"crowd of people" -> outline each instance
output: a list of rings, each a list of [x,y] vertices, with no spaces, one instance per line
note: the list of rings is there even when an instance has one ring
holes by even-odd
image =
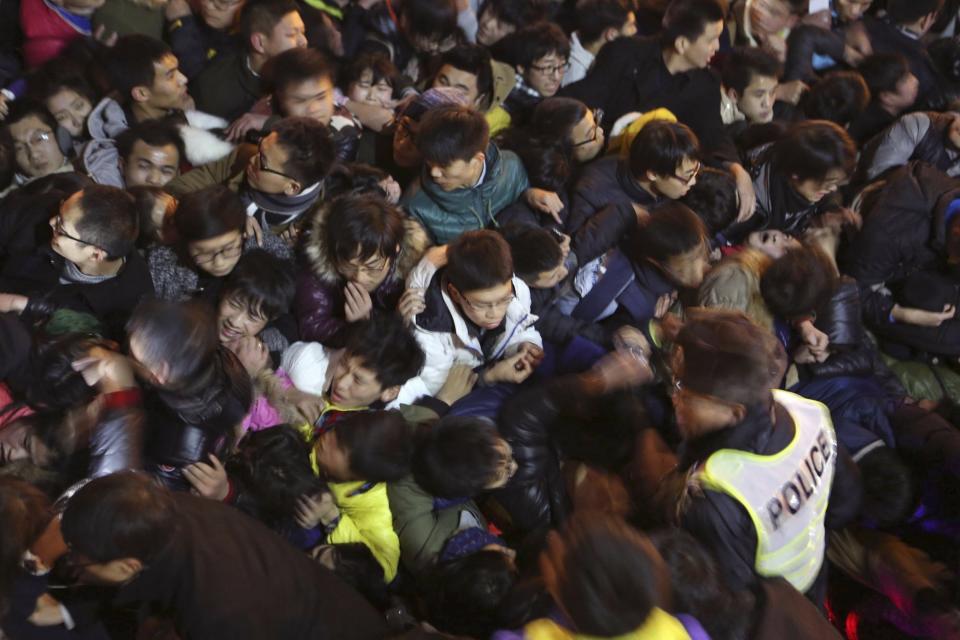
[[[609,0],[0,0],[0,637],[14,640],[467,638],[502,640],[960,639],[960,170],[960,2],[956,0]]]

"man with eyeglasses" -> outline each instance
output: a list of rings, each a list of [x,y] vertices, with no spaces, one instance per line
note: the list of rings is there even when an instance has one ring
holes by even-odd
[[[0,277],[0,311],[24,314],[29,321],[63,308],[92,315],[101,323],[111,338],[120,338],[127,318],[142,297],[153,293],[153,286],[145,261],[135,249],[138,230],[138,217],[132,196],[120,189],[101,185],[91,185],[67,198],[50,222],[53,235],[49,245],[29,254],[10,257]]]
[[[11,105],[8,116],[2,126],[13,141],[15,168],[13,183],[5,189],[0,190],[0,197],[19,187],[39,178],[56,173],[73,171],[73,167],[59,148],[56,137],[57,123],[47,109],[40,103],[25,98],[14,101]]]

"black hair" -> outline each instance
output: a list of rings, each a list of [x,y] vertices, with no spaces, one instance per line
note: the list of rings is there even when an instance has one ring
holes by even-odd
[[[429,86],[433,86],[436,78],[443,66],[449,65],[459,70],[476,76],[478,95],[486,96],[488,100],[492,97],[494,88],[493,72],[490,53],[486,47],[474,44],[461,44],[439,55],[434,64],[435,68]]]
[[[673,610],[687,613],[698,619],[713,640],[735,640],[747,637],[755,602],[754,596],[747,590],[737,592],[729,588],[714,557],[689,533],[677,527],[652,534],[652,541],[668,567],[672,589]]]
[[[382,387],[387,388],[398,386],[418,375],[425,362],[425,355],[414,335],[401,320],[393,315],[376,314],[369,320],[354,323],[350,330],[344,348],[344,355],[359,358],[364,367],[373,371]]]
[[[857,68],[867,85],[871,94],[876,99],[881,92],[896,92],[898,84],[911,72],[908,60],[901,54],[897,53],[875,53],[865,58]]]
[[[404,217],[400,210],[380,197],[371,194],[342,195],[330,203],[323,222],[323,237],[316,239],[321,242],[328,262],[334,266],[356,258],[363,263],[379,255],[391,261],[397,257],[405,234]]]
[[[243,254],[221,288],[220,299],[225,300],[231,298],[244,305],[251,314],[258,315],[269,321],[289,312],[296,292],[296,281],[292,266],[288,261],[282,260],[262,249],[256,248]]]
[[[327,199],[332,200],[343,195],[353,195],[370,194],[385,198],[387,194],[380,183],[391,177],[388,173],[379,167],[362,163],[335,163],[325,181],[324,188]]]
[[[137,86],[153,87],[156,71],[153,65],[165,57],[174,54],[167,44],[155,38],[141,34],[129,34],[119,37],[114,46],[103,52],[103,65],[112,88],[119,93],[121,104],[129,104],[132,100],[131,91]]]
[[[371,85],[375,85],[382,81],[386,81],[391,87],[396,87],[400,73],[388,56],[380,52],[366,52],[354,58],[342,67],[339,84],[344,93],[348,90],[350,83],[359,82],[364,71],[372,71]]]
[[[299,13],[298,5],[292,0],[248,0],[241,9],[239,21],[239,30],[244,40],[244,47],[249,49],[252,36],[257,33],[270,35],[275,27],[285,16],[295,12]]]
[[[488,230],[466,231],[448,245],[447,256],[448,260],[445,272],[445,280],[457,289],[460,294],[487,289],[510,282],[513,275],[513,264],[510,248],[505,239],[498,233]]]
[[[53,516],[47,496],[32,484],[13,477],[0,477],[0,558],[0,615],[5,615],[8,609],[7,594],[12,593],[15,583],[22,579],[24,554],[42,534]]]
[[[846,131],[835,123],[819,120],[811,120],[794,124],[781,139],[774,143],[771,150],[772,167],[780,174],[803,181],[808,179],[823,180],[831,170],[841,169],[849,176],[853,172],[856,162],[856,146]]]
[[[142,352],[143,364],[151,368],[164,363],[169,367],[169,385],[185,386],[200,373],[209,368],[219,343],[214,311],[208,303],[198,300],[177,303],[151,299],[143,300],[136,308],[127,323],[126,332],[132,341],[135,337]]]
[[[8,126],[0,126],[0,190],[6,189],[12,182],[17,168],[15,153],[14,143]]]
[[[297,181],[305,188],[324,179],[329,173],[336,160],[336,149],[328,127],[311,118],[301,117],[289,117],[280,121],[272,130],[278,134],[278,142],[289,155],[283,169],[284,173]]]
[[[558,566],[552,591],[581,634],[611,638],[640,628],[652,611],[665,600],[666,568],[655,549],[645,536],[618,518],[596,514],[571,518],[562,536],[563,544],[562,566]]]
[[[455,0],[402,0],[399,6],[398,16],[404,21],[409,35],[420,36],[428,38],[445,37],[459,29],[457,22],[458,13]]]
[[[810,246],[803,246],[797,249],[791,250],[771,264],[763,273],[760,280],[760,291],[767,306],[776,315],[788,321],[812,313],[824,303],[832,294],[837,284],[837,278],[829,259],[817,248]]]
[[[207,240],[234,231],[243,232],[247,218],[246,211],[238,195],[222,184],[210,186],[183,196],[174,215],[174,222],[179,242],[184,246],[192,242]]]
[[[429,110],[423,117],[417,136],[416,145],[426,163],[439,166],[446,166],[457,160],[469,161],[477,154],[486,152],[489,142],[489,126],[483,115],[475,110],[464,106],[449,105]]]
[[[911,24],[930,14],[938,14],[943,6],[945,0],[888,0],[886,7],[886,12],[890,19],[894,24],[903,25]]]
[[[697,137],[690,128],[683,124],[659,120],[648,123],[640,130],[630,145],[629,154],[629,162],[630,172],[635,180],[646,180],[648,172],[661,176],[673,176],[686,158],[698,159],[700,155],[700,145]]]
[[[94,107],[98,101],[98,94],[86,76],[81,66],[71,61],[65,60],[62,55],[51,60],[38,69],[35,74],[28,79],[28,95],[33,98],[45,103],[45,101],[64,89],[69,89],[87,99]]]
[[[434,425],[426,429],[418,444],[413,460],[412,471],[416,483],[432,496],[451,499],[458,498],[471,498],[486,490],[496,478],[502,464],[502,454],[498,446],[502,440],[495,426],[483,418],[459,416],[446,416]]]
[[[503,60],[514,66],[522,66],[528,71],[536,61],[552,53],[565,60],[569,57],[570,49],[570,43],[568,37],[557,24],[550,22],[539,22],[524,27],[506,36],[497,44],[498,50],[503,50]]]
[[[134,124],[119,134],[115,139],[120,158],[127,160],[132,152],[134,146],[137,141],[141,141],[152,147],[160,147],[172,145],[176,148],[178,155],[178,160],[185,158],[185,145],[176,127],[169,121],[165,119],[154,119]]]
[[[87,404],[97,397],[97,391],[85,382],[82,374],[73,369],[73,363],[86,356],[90,349],[97,347],[109,349],[109,344],[99,337],[83,334],[71,333],[38,343],[28,365],[27,373],[29,382],[26,387],[24,398],[29,406],[38,411],[62,412]]]
[[[738,196],[736,182],[730,171],[707,167],[703,167],[697,177],[697,181],[680,201],[688,207],[702,219],[710,235],[714,235],[727,228],[736,220],[738,213]]]
[[[146,247],[156,242],[156,234],[165,229],[155,227],[152,215],[154,208],[161,197],[173,197],[161,187],[146,185],[139,185],[126,189],[133,198],[138,216],[139,224],[138,246]]]
[[[707,241],[708,233],[704,222],[686,205],[676,201],[669,201],[660,205],[653,210],[645,224],[634,233],[630,248],[631,258],[636,262],[645,258],[663,264],[669,259],[691,251]]]
[[[541,273],[555,269],[563,262],[563,256],[561,248],[554,235],[542,227],[520,223],[510,223],[499,230],[510,246],[515,274],[529,284],[536,280]]]
[[[511,626],[502,622],[504,611],[503,604],[514,588],[517,579],[514,567],[505,554],[494,550],[482,550],[467,556],[439,565],[423,583],[426,588],[427,619],[441,631],[476,638],[489,638],[496,630]]]
[[[240,501],[239,507],[249,506],[248,513],[272,527],[278,526],[295,515],[297,501],[303,494],[314,495],[324,490],[324,483],[317,478],[311,466],[309,448],[300,433],[291,425],[281,424],[259,431],[247,433],[239,442],[235,451],[225,464],[227,471],[240,485],[245,494],[252,498],[252,504],[247,501]]]
[[[151,477],[136,472],[120,472],[94,479],[82,487],[69,499],[62,517],[61,529],[64,540],[71,549],[84,555],[94,562],[101,563],[132,557],[148,566],[170,542],[177,527],[174,502],[169,492],[156,484]]]
[[[21,121],[31,116],[37,117],[55,133],[58,126],[56,120],[44,104],[37,100],[25,97],[8,103],[8,111],[6,116],[2,122],[2,127],[9,132],[11,125]]]
[[[698,39],[706,30],[708,25],[723,21],[725,17],[724,6],[717,0],[672,0],[667,7],[662,23],[663,28],[660,34],[661,49],[672,49],[677,39],[683,37],[691,41]]]
[[[478,17],[482,16],[484,12],[492,11],[500,21],[511,25],[517,29],[548,19],[550,12],[548,3],[541,0],[485,0],[477,13]]]
[[[565,190],[575,176],[577,167],[571,132],[588,114],[588,107],[577,99],[554,96],[544,99],[537,104],[526,126],[507,129],[499,135],[498,142],[502,148],[509,149],[520,155],[532,186],[558,192]]]
[[[722,82],[725,87],[734,90],[741,96],[746,89],[753,81],[756,76],[778,79],[782,71],[782,65],[773,54],[761,48],[744,46],[734,48],[724,62],[722,69]]]
[[[630,14],[634,9],[634,3],[629,0],[580,0],[576,5],[576,14],[577,32],[581,42],[585,44],[593,43],[603,36],[604,31],[612,28],[619,31],[627,21]]]
[[[263,91],[272,95],[272,104],[276,109],[280,109],[282,94],[293,84],[300,83],[312,78],[325,77],[334,82],[334,69],[324,54],[314,48],[291,48],[269,59],[264,66],[262,73],[264,84]]]
[[[343,543],[330,545],[334,555],[333,572],[347,583],[358,591],[379,609],[387,608],[389,600],[383,567],[376,559],[371,549],[365,543]]]
[[[814,120],[826,120],[844,127],[854,120],[857,116],[865,110],[870,100],[870,91],[862,76],[857,71],[834,71],[825,75],[806,92],[801,100],[800,106],[807,118]]]
[[[351,474],[360,479],[370,482],[397,482],[409,473],[414,444],[411,429],[399,411],[365,411],[363,412],[352,412],[340,419],[336,424],[336,433],[338,446],[347,452]]]
[[[879,446],[866,453],[857,463],[863,483],[863,501],[860,512],[876,526],[885,528],[901,524],[910,514],[914,506],[913,484],[911,473],[895,449],[885,446]]]
[[[84,188],[78,203],[84,214],[75,223],[77,232],[88,242],[104,251],[109,259],[117,259],[128,255],[134,248],[139,232],[139,220],[133,197],[122,189],[105,185],[94,184]]]

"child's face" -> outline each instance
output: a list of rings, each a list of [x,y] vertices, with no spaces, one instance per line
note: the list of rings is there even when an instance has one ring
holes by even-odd
[[[60,126],[67,130],[74,139],[79,138],[83,136],[87,117],[93,108],[89,100],[72,89],[64,87],[45,100],[47,108],[55,118]]]
[[[327,76],[312,77],[300,82],[289,85],[282,93],[280,108],[281,113],[286,117],[293,116],[311,118],[327,126],[329,125],[334,113],[334,89],[331,79]]]
[[[736,95],[737,106],[750,123],[767,123],[772,121],[776,90],[779,84],[777,78],[773,77],[754,75],[749,84],[741,95]]]
[[[479,177],[485,159],[482,153],[469,160],[455,160],[446,166],[427,164],[428,174],[433,182],[441,189],[448,192],[460,189],[474,187]]]
[[[245,337],[257,336],[266,326],[269,319],[257,310],[251,308],[249,304],[238,297],[232,295],[222,298],[218,306],[218,335],[221,343],[228,344]]]
[[[684,197],[696,183],[696,179],[702,165],[698,160],[685,156],[674,175],[652,175],[647,177],[651,179],[651,184],[655,191],[667,199],[676,200]]]
[[[509,305],[515,298],[512,282],[508,281],[494,287],[462,293],[458,292],[452,285],[448,285],[448,292],[452,299],[459,307],[463,314],[475,324],[486,330],[491,330],[500,326],[506,315]]]
[[[383,282],[389,273],[392,265],[392,260],[381,255],[377,254],[366,259],[354,258],[344,263],[340,263],[336,267],[338,274],[349,282],[355,282],[372,294]]]
[[[339,446],[335,428],[325,432],[316,440],[315,445],[316,460],[321,474],[334,481],[348,481],[352,479],[349,461],[349,452]]]
[[[359,79],[349,85],[347,94],[350,99],[356,102],[369,104],[386,108],[390,108],[392,101],[393,87],[388,83],[386,79],[381,79],[375,83],[373,82],[374,72],[370,69],[365,69],[361,74]]]
[[[800,195],[811,203],[816,203],[835,191],[848,180],[847,175],[842,169],[835,168],[830,170],[823,180],[813,178],[804,180],[793,178],[792,183],[793,187]]]
[[[674,285],[683,288],[695,289],[700,286],[710,265],[709,259],[710,255],[708,244],[704,241],[697,247],[685,253],[669,258],[661,268]]]
[[[334,371],[329,394],[330,401],[339,406],[350,408],[370,406],[379,401],[384,400],[385,391],[375,372],[367,367],[364,362],[355,356],[345,353],[338,361]]]

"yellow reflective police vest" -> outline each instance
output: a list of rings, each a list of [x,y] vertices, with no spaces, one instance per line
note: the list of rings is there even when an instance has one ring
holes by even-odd
[[[795,425],[795,436],[786,448],[774,455],[760,455],[732,449],[719,450],[709,457],[698,474],[701,486],[732,496],[745,508],[755,527],[758,540],[755,569],[760,576],[781,576],[803,593],[812,586],[822,566],[825,550],[825,518],[837,459],[837,441],[828,409],[822,404],[785,391],[773,390],[774,400],[788,411]]]

